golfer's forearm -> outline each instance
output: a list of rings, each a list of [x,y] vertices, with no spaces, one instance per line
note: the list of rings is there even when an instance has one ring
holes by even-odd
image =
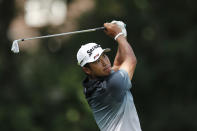
[[[119,64],[119,66],[124,62],[126,61],[131,64],[136,64],[137,62],[136,57],[134,53],[132,48],[126,39],[127,38],[125,38],[122,36],[121,36],[117,38],[118,45],[118,49],[117,54],[115,58],[114,64],[118,66]]]

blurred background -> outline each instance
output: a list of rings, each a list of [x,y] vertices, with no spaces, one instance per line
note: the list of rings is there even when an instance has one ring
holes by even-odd
[[[195,61],[197,56],[196,50],[197,36],[197,9],[195,0],[99,0],[0,0],[0,106],[0,131],[99,131],[92,114],[83,94],[83,88],[81,84],[85,76],[76,61],[76,54],[81,45],[90,42],[96,42],[102,45],[103,48],[109,47],[113,50],[109,55],[112,62],[116,53],[117,45],[115,41],[107,36],[102,31],[59,37],[27,41],[20,43],[20,54],[15,54],[10,51],[13,40],[21,38],[59,33],[91,28],[102,26],[104,22],[110,22],[113,20],[122,20],[127,24],[128,40],[132,46],[138,60],[137,68],[134,75],[132,92],[141,123],[142,130],[147,131],[197,131],[197,79],[196,75],[197,73]]]

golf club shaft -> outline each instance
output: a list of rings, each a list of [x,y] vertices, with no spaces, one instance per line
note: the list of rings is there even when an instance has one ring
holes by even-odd
[[[66,35],[77,34],[82,33],[91,32],[99,30],[102,30],[106,28],[104,27],[100,27],[91,29],[76,31],[63,33],[50,35],[41,36],[28,38],[19,39],[19,41],[23,41],[37,39],[46,38],[60,36]]]

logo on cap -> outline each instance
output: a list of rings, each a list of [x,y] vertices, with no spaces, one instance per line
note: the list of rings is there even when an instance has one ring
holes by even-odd
[[[101,47],[100,45],[96,45],[91,48],[92,49],[87,50],[87,53],[89,54],[89,58],[91,56],[93,51],[98,48]]]
[[[94,60],[95,59],[100,55],[98,54],[94,56]]]

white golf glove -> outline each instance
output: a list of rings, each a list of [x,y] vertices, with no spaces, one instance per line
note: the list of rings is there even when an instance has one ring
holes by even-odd
[[[116,21],[114,20],[110,23],[116,24],[121,28],[122,32],[120,32],[120,33],[116,35],[114,39],[116,40],[119,36],[123,34],[124,38],[125,37],[127,36],[126,25],[126,24],[121,21]]]

